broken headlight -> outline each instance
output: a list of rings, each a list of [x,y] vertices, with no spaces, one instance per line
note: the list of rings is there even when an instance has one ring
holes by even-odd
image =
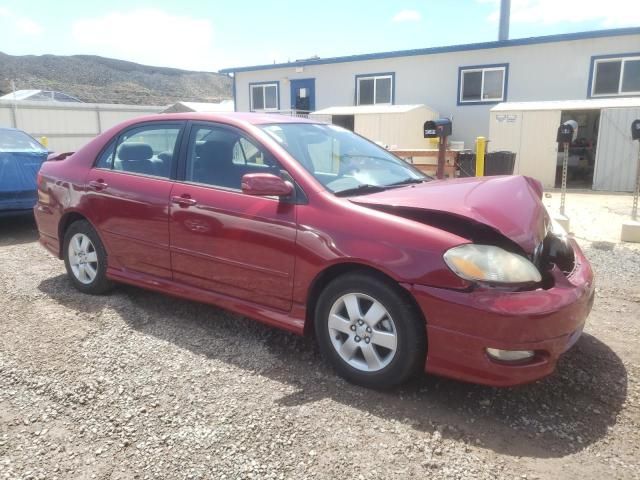
[[[445,262],[454,273],[463,279],[491,283],[528,283],[541,281],[541,274],[534,264],[523,256],[509,252],[499,247],[487,245],[465,244],[447,250],[444,255]]]

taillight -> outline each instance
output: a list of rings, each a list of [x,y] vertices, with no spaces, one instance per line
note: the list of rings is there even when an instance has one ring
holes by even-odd
[[[37,188],[40,188],[40,186],[42,182],[42,174],[39,172],[38,171],[37,178]]]

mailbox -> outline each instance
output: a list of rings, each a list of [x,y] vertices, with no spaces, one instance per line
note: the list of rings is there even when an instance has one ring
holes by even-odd
[[[557,133],[557,143],[572,143],[576,139],[578,130],[578,125],[576,121],[572,120],[568,120],[559,126]]]
[[[444,118],[443,119],[429,120],[424,123],[424,138],[444,138],[450,136],[452,133],[452,123],[450,119]]]
[[[632,140],[640,140],[640,119],[637,119],[632,122],[631,129]]]

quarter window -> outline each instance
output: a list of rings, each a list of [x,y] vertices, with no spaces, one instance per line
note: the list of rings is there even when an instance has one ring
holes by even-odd
[[[460,68],[460,80],[459,103],[490,103],[503,101],[505,98],[505,89],[507,69],[506,65],[494,66],[466,67]]]
[[[357,77],[356,88],[356,101],[357,105],[393,104],[393,84],[394,78],[393,74],[382,74],[384,75],[360,76]]]
[[[251,111],[273,111],[278,109],[279,101],[278,97],[279,95],[278,83],[268,83],[264,84],[256,84],[250,85]]]
[[[640,94],[640,56],[630,57],[599,59],[594,59],[593,75],[591,89],[591,96],[597,96],[635,95]]]

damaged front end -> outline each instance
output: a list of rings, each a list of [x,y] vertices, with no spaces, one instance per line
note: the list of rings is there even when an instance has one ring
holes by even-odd
[[[525,177],[499,177],[445,182],[432,182],[411,190],[383,192],[351,199],[355,203],[442,230],[467,240],[471,243],[453,247],[444,254],[444,259],[449,268],[458,276],[472,283],[476,283],[489,287],[516,291],[553,288],[555,282],[554,268],[567,278],[574,269],[576,261],[574,246],[560,225],[551,219],[541,201],[542,191],[538,181]]]

